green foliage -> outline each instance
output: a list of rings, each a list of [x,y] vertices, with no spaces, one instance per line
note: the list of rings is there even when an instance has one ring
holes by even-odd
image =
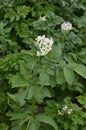
[[[49,0],[0,0],[0,130],[80,130],[78,129],[85,130],[86,128],[86,66],[86,0]],[[36,42],[38,36],[44,36],[48,38],[53,40],[52,48],[50,52],[44,56],[37,56],[37,52],[39,48],[37,47]],[[62,30],[61,25],[67,21],[72,23],[73,28],[69,30]]]
[[[48,116],[44,115],[40,114],[42,115],[38,115],[37,117],[37,121],[38,120],[42,122],[46,123],[54,127],[55,130],[58,130],[58,128],[56,124],[52,118]]]
[[[8,125],[7,125],[3,123],[0,124],[0,129],[3,130],[8,130]]]
[[[79,96],[78,98],[78,102],[82,105],[83,105],[84,108],[86,108],[86,93],[84,93],[84,94]]]

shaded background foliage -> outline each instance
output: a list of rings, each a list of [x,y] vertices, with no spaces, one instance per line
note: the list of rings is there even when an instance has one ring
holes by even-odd
[[[86,0],[58,0],[60,1],[54,0],[0,0],[0,62],[0,130],[43,130],[41,129],[49,130],[53,129],[58,130],[78,130],[80,129],[85,130],[86,128],[86,81]],[[40,57],[40,60],[36,55],[37,49],[35,45],[35,38],[39,35],[43,35],[44,33],[48,38],[52,37],[54,41],[53,49],[49,54],[44,57]],[[64,35],[64,32],[61,31],[61,24],[65,21],[70,21],[73,25],[73,30]],[[62,116],[58,114],[58,110],[60,110],[66,105],[73,110],[70,116],[66,114],[66,113]],[[45,16],[47,21],[41,21],[40,17]]]

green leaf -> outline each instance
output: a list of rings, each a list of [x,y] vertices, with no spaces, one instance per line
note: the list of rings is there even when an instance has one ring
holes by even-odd
[[[41,88],[37,87],[34,89],[34,97],[38,103],[44,102],[43,101],[44,95],[42,93]]]
[[[24,79],[25,78],[20,75],[15,75],[11,77],[10,78],[10,83],[12,83],[12,88],[19,87],[21,87],[28,86],[28,82]]]
[[[23,106],[24,105],[26,101],[25,100],[27,92],[26,90],[20,89],[16,94],[12,94],[8,93],[8,95],[10,98],[16,102],[17,102],[21,105],[19,106]]]
[[[44,87],[44,86],[33,86],[28,89],[28,90],[26,99],[29,100],[33,98],[34,97],[37,102],[41,103],[43,101],[44,97],[51,97],[51,94],[49,90],[47,90],[49,89]]]
[[[41,90],[43,94],[43,97],[51,97],[51,94],[48,88],[43,87]]]
[[[84,86],[84,85],[78,82],[74,82],[71,89],[73,90],[77,90],[78,92],[83,93],[83,92],[84,88],[83,90]]]
[[[79,103],[83,105],[84,108],[86,108],[86,93],[82,95],[81,95],[77,98]]]
[[[0,126],[0,130],[8,130],[8,125],[3,123],[1,123]]]
[[[10,130],[20,130],[19,126],[15,126]],[[24,130],[25,130],[25,129],[24,128]]]
[[[21,107],[22,106],[24,105],[26,101],[25,100],[27,92],[26,90],[20,89],[18,93],[16,94],[15,95],[16,101],[18,101]]]
[[[37,101],[37,102],[41,103],[45,97],[51,97],[51,94],[49,90],[48,89],[47,87],[46,89],[43,85],[42,87],[38,86],[39,87],[34,88],[34,96]]]
[[[86,130],[86,127],[83,127],[82,130]]]
[[[7,116],[11,118],[11,120],[17,120],[21,119],[19,120],[23,119],[23,122],[25,118],[26,120],[27,114],[26,112],[21,113],[23,112],[17,112],[19,113],[15,112],[17,113],[11,112],[10,111],[6,113]]]
[[[23,124],[19,130],[26,130],[27,126],[26,124]]]
[[[79,64],[73,63],[71,65],[71,69],[80,75],[84,78],[86,79],[86,68],[83,64]]]
[[[27,94],[26,99],[29,100],[34,96],[34,87],[30,86],[32,87],[28,88],[28,90]]]
[[[80,55],[79,60],[81,60],[82,63],[86,64],[86,54],[85,54],[81,56]]]
[[[16,15],[15,11],[11,8],[9,9],[8,9],[7,13],[5,15],[5,19],[9,18],[11,22],[14,21]]]
[[[33,86],[29,88],[28,91],[26,99],[29,100],[33,98],[34,97],[37,102],[42,102],[43,100],[43,94],[41,90],[41,87],[39,86]]]
[[[63,84],[65,81],[64,74],[62,69],[58,67],[56,70],[56,80],[57,84]]]
[[[7,94],[12,100],[16,101],[15,96],[14,94],[7,93]]]
[[[52,117],[41,114],[42,115],[39,115],[36,117],[38,121],[51,125],[55,130],[59,130],[58,129],[56,122],[52,119]]]
[[[59,44],[56,46],[57,45],[53,46],[52,52],[51,50],[51,54],[50,52],[47,57],[49,61],[55,62],[56,63],[60,60],[61,60],[62,53],[62,49],[60,44]]]
[[[72,85],[74,81],[74,72],[70,69],[68,67],[64,67],[63,69],[65,80],[66,80],[68,84]]]
[[[38,130],[38,126],[39,127],[37,123],[35,121],[31,123],[29,127],[29,130]]]
[[[63,18],[56,15],[55,14],[54,12],[50,11],[46,15],[48,18],[49,21],[48,21],[49,27],[51,25],[55,26],[55,25],[60,25],[63,22]],[[50,22],[49,22],[50,21]]]
[[[19,61],[20,67],[20,72],[24,77],[26,80],[28,77],[28,71],[25,65],[25,62],[23,61]]]
[[[40,72],[39,77],[39,83],[43,85],[50,85],[50,80],[49,75],[45,72]]]
[[[2,92],[0,92],[0,102],[4,102],[6,99],[6,97],[4,93]]]

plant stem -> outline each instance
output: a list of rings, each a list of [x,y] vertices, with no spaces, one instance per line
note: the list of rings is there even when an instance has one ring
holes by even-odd
[[[63,43],[66,39],[67,33],[65,30],[63,33]]]
[[[41,89],[45,86],[41,85]]]
[[[38,65],[40,65],[40,56],[38,56]]]
[[[33,97],[32,102],[32,116],[34,116],[35,108],[35,99]]]

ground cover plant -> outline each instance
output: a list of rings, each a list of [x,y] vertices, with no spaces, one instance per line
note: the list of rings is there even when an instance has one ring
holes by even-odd
[[[0,0],[0,130],[86,130],[86,0],[24,0]]]

